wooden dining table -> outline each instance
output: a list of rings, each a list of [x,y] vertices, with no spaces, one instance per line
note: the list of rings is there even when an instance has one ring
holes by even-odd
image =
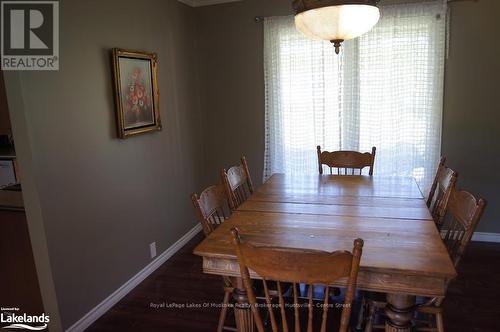
[[[237,226],[243,239],[257,245],[312,249],[330,252],[337,250],[352,250],[353,240],[359,238],[365,240],[358,278],[357,289],[386,293],[387,303],[385,310],[388,317],[385,331],[396,332],[410,332],[416,296],[444,297],[449,281],[456,276],[456,271],[432,219],[421,192],[414,178],[407,177],[352,176],[324,175],[294,176],[275,174],[267,181],[220,226],[195,248],[194,253],[203,257],[203,272],[231,277],[234,286],[235,314],[238,332],[254,331],[253,317],[249,309],[247,295],[241,281],[239,267],[231,240],[230,229]],[[340,280],[331,286],[344,287],[346,280]],[[259,279],[258,275],[252,273],[252,278]]]

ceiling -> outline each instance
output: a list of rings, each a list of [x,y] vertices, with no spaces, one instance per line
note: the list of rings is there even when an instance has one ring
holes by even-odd
[[[225,3],[236,2],[241,1],[243,0],[177,0],[183,3],[192,7],[199,7],[204,6],[215,5]]]

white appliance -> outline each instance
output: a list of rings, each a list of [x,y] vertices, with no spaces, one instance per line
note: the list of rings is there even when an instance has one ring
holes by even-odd
[[[0,160],[0,188],[4,186],[16,183],[16,178],[15,173],[14,164],[13,160],[9,159],[7,160],[3,159],[5,160]]]

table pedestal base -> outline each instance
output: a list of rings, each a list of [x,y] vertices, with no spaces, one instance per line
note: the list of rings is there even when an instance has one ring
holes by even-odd
[[[386,323],[385,330],[387,332],[411,332],[412,328],[411,321],[414,315],[415,302],[416,298],[415,296],[400,294],[387,294],[387,305],[385,309],[386,314],[389,319]]]

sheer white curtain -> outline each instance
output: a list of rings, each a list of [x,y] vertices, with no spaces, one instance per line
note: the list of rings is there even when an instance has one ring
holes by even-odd
[[[372,146],[378,147],[374,174],[414,176],[426,192],[429,187],[440,156],[444,66],[446,38],[446,6],[443,0],[381,7],[381,19],[374,29],[360,38],[345,42],[341,54],[337,57],[331,44],[308,39],[295,30],[293,17],[272,17],[264,20],[264,51],[266,98],[266,137],[264,175],[265,180],[274,173],[303,174],[316,174],[317,168],[316,145],[321,145],[324,150],[349,150],[370,151]]]

